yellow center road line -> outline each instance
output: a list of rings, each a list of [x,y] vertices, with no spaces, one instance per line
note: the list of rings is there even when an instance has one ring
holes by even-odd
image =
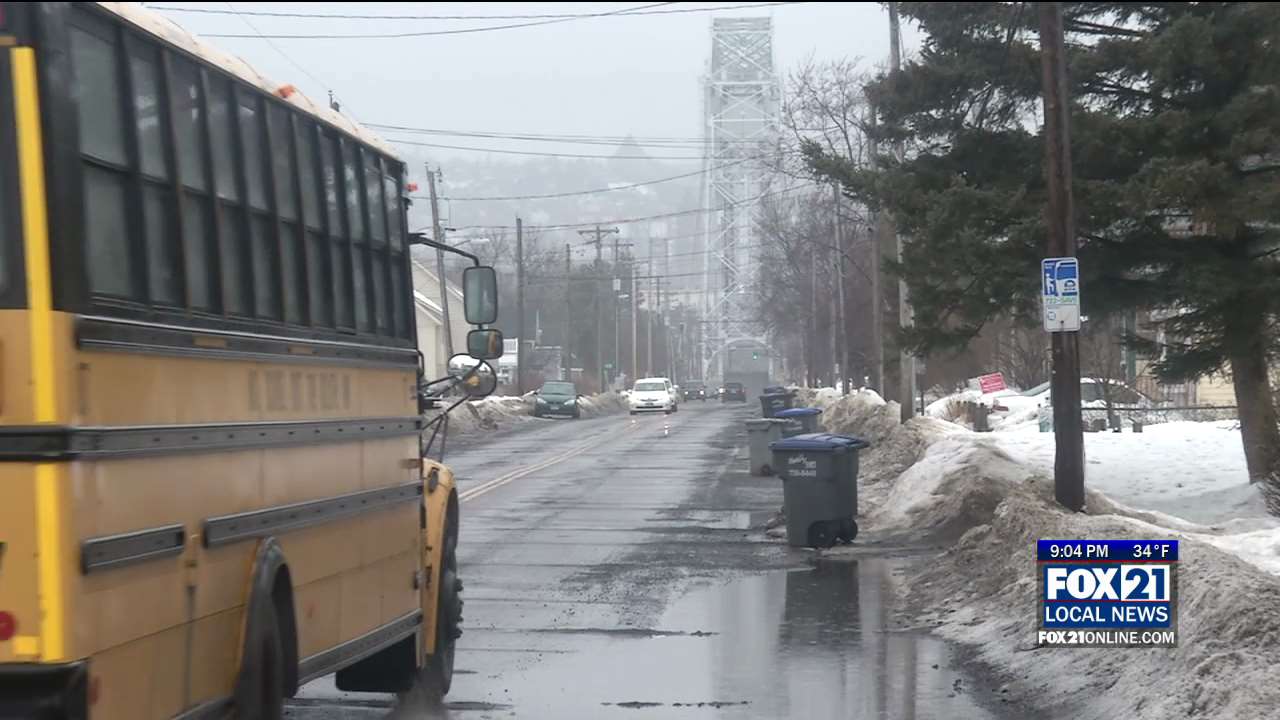
[[[465,502],[497,489],[516,480],[538,471],[542,470],[584,453],[589,450],[599,446],[606,441],[642,426],[642,420],[625,425],[617,431],[608,432],[570,449],[560,454],[531,465],[519,468],[482,484],[458,493],[459,502]],[[669,427],[674,424],[669,422]]]

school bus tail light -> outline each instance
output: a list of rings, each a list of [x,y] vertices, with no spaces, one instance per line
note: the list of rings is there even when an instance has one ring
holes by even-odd
[[[16,634],[17,626],[16,618],[9,611],[0,611],[0,642],[8,641]]]

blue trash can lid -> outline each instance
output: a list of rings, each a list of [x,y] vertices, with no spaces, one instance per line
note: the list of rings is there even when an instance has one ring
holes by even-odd
[[[792,408],[780,411],[775,413],[775,417],[784,418],[790,418],[814,416],[822,413],[822,410],[818,408],[805,407],[803,408]]]
[[[826,451],[833,452],[838,451],[864,449],[871,445],[866,441],[855,437],[826,433],[807,433],[793,436],[776,441],[770,444],[771,451]]]

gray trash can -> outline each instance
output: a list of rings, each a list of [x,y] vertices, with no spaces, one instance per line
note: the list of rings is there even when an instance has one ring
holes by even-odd
[[[784,438],[771,444],[774,471],[783,482],[784,504],[789,545],[797,547],[831,547],[839,540],[850,543],[856,535],[858,451],[870,446],[866,441],[853,437],[823,433],[811,433]]]
[[[783,433],[787,435],[807,434],[820,432],[821,428],[819,424],[822,409],[809,407],[807,408],[791,408],[779,411],[773,417],[793,421],[793,429]]]
[[[762,410],[762,417],[767,418],[777,417],[777,413],[783,411],[792,407],[792,396],[786,392],[778,393],[767,392],[760,396]]]
[[[748,438],[750,474],[755,475],[773,475],[770,445],[783,437],[783,432],[789,421],[771,418],[746,420]]]

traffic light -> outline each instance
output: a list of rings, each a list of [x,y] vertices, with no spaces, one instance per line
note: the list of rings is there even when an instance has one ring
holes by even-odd
[[[753,351],[752,354],[752,359],[754,360],[758,360],[759,358],[759,352],[757,351]]]

